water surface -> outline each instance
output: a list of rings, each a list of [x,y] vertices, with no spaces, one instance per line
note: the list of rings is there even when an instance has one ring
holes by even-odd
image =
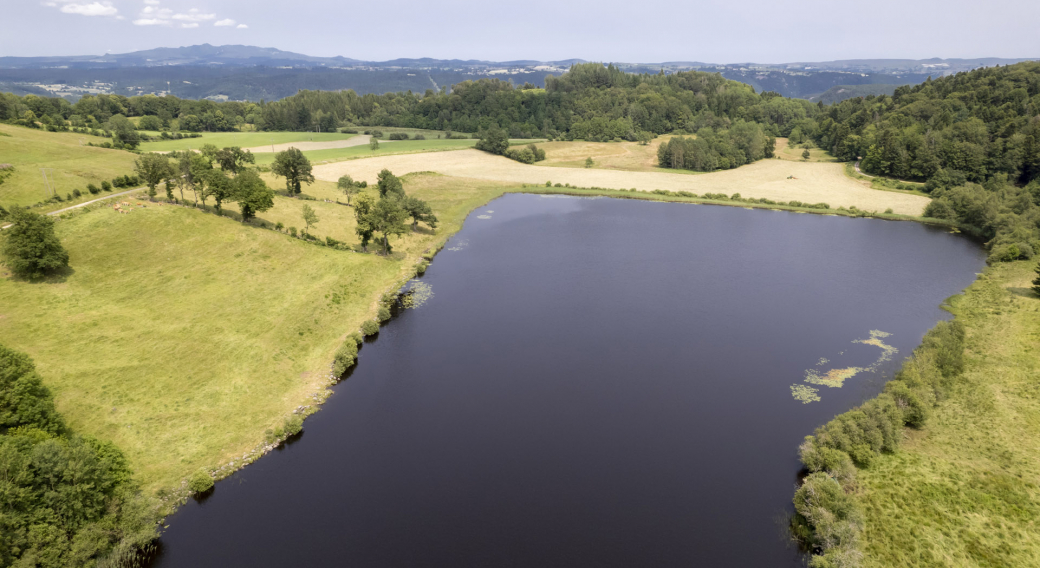
[[[946,315],[937,306],[972,282],[985,257],[977,244],[921,224],[723,207],[509,194],[474,212],[423,277],[435,294],[423,307],[403,312],[361,350],[359,365],[318,414],[307,419],[302,437],[227,479],[202,503],[191,501],[170,519],[156,566],[533,566],[801,566],[803,561],[783,530],[799,468],[797,445],[817,426],[875,393],[931,326]],[[803,383],[807,369],[868,368],[834,388]],[[871,329],[891,334],[883,342],[899,350],[891,361],[878,361],[881,348],[852,341],[870,338]],[[804,404],[791,396],[792,384],[816,387],[820,401]]]

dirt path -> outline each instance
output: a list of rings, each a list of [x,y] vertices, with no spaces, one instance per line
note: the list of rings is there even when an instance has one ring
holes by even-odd
[[[875,190],[845,176],[842,164],[764,160],[735,169],[700,175],[679,174],[663,172],[640,172],[527,165],[476,150],[460,150],[448,152],[385,156],[347,161],[315,166],[314,174],[318,179],[334,181],[345,174],[374,184],[378,171],[386,168],[398,175],[422,171],[431,171],[452,176],[538,185],[544,185],[546,181],[582,187],[596,187],[618,189],[689,191],[699,194],[710,193],[740,194],[745,197],[766,198],[778,201],[796,200],[810,203],[825,202],[834,208],[854,206],[863,210],[882,212],[890,208],[896,213],[920,215],[929,202],[928,198],[910,194]]]
[[[64,208],[47,213],[47,215],[57,215],[67,211],[79,208],[102,201],[129,194],[138,191],[146,189],[145,187],[140,187],[111,194],[106,196],[88,201],[72,206]],[[11,226],[11,224],[7,224],[0,227],[0,229],[6,229]]]

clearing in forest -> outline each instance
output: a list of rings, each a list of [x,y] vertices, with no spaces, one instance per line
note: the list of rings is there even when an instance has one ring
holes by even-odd
[[[673,173],[666,170],[648,171],[627,171],[527,165],[502,157],[475,150],[462,150],[451,152],[374,157],[315,166],[314,174],[318,179],[333,181],[347,173],[355,179],[375,183],[378,172],[385,168],[400,176],[412,172],[431,171],[451,176],[537,185],[543,185],[548,181],[580,187],[595,187],[617,189],[688,191],[700,194],[709,193],[740,194],[744,197],[766,198],[778,201],[796,200],[809,203],[826,202],[833,208],[854,206],[862,210],[881,212],[891,208],[897,214],[921,215],[930,200],[925,196],[874,190],[864,183],[851,179],[844,174],[841,164],[831,163],[796,162],[772,159],[764,160],[735,169],[700,175]]]

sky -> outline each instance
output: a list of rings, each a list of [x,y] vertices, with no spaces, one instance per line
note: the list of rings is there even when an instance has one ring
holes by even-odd
[[[643,62],[681,61],[774,63],[844,59],[907,58],[1040,57],[1040,0],[873,0],[869,1],[685,0],[527,0],[506,2],[490,0],[407,0],[381,1],[333,0],[0,0],[0,56],[87,55],[209,43],[215,45],[237,44],[270,47],[317,56],[341,56],[378,62],[401,57],[432,57],[500,61],[526,59],[549,61],[576,58],[594,61]]]

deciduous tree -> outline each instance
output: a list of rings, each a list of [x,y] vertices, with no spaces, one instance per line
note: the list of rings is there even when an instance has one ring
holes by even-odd
[[[7,230],[3,249],[8,265],[16,275],[30,279],[36,279],[54,273],[67,267],[69,262],[69,255],[55,234],[53,219],[21,208],[13,208],[10,214],[13,226]]]
[[[170,164],[168,156],[154,153],[147,153],[138,158],[135,163],[135,170],[137,174],[145,183],[148,187],[148,193],[149,197],[154,198],[156,194],[156,188],[158,184],[172,177],[172,168]],[[169,195],[169,187],[167,192]]]
[[[337,187],[343,191],[347,198],[348,205],[351,205],[351,197],[356,194],[359,193],[360,189],[359,185],[354,181],[352,177],[348,175],[345,175],[340,177],[337,183]]]
[[[305,231],[309,233],[310,227],[318,223],[319,219],[314,210],[310,205],[305,203],[302,208],[302,217],[305,223]]]
[[[276,155],[272,168],[274,174],[286,178],[286,188],[290,196],[299,195],[302,190],[301,183],[313,183],[312,167],[310,162],[299,149],[292,147]]]
[[[266,184],[255,171],[248,169],[243,171],[233,180],[233,199],[240,205],[243,223],[254,217],[256,213],[265,211],[273,207],[274,192]]]

